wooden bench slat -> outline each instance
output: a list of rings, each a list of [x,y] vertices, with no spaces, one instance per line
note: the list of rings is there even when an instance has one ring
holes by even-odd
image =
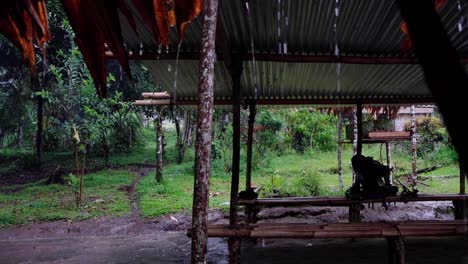
[[[439,194],[435,195],[429,194],[420,194],[419,196],[413,197],[391,196],[379,199],[369,199],[357,201],[355,200],[349,200],[344,197],[297,197],[275,198],[262,198],[250,200],[239,200],[238,205],[249,205],[272,206],[298,206],[302,205],[319,206],[349,206],[353,204],[360,203],[404,202],[429,201],[468,201],[468,194]]]
[[[258,224],[250,226],[245,225],[234,227],[227,225],[208,225],[208,237],[228,237],[251,238],[356,238],[410,236],[453,236],[468,235],[468,222],[457,220],[455,221],[428,221],[426,222],[422,221],[384,222],[351,223],[325,224]]]

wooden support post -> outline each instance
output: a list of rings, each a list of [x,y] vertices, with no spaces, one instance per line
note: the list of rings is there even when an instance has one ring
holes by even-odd
[[[461,201],[453,201],[455,218],[460,220],[464,219],[468,219],[468,200],[463,200]],[[467,176],[467,175],[462,166],[460,165],[459,164],[460,170],[460,194],[465,194],[465,180]]]
[[[342,140],[343,142],[342,135],[342,112],[343,111],[339,110],[338,115],[337,127],[338,135],[337,134],[338,142],[338,151],[337,155],[338,161],[338,175],[339,189],[342,190],[343,190],[344,186],[343,185],[343,178],[342,159]]]
[[[466,179],[468,176],[461,165],[459,165],[460,175],[460,194],[465,194],[466,183]]]
[[[412,186],[413,190],[417,190],[417,149],[416,128],[415,107],[413,104],[411,107],[411,141],[412,161]]]
[[[387,167],[388,166],[390,168],[392,167],[391,152],[391,143],[389,142],[385,142],[386,152]],[[390,184],[393,184],[393,171],[391,171],[390,174]]]
[[[358,133],[357,141],[357,145],[356,152],[358,155],[362,155],[362,140],[363,136],[362,119],[362,104],[360,103],[358,104],[357,105],[357,114],[356,112],[357,118],[357,135]]]
[[[255,120],[256,112],[256,103],[255,101],[251,101],[249,105],[250,115],[249,113],[248,128],[247,150],[246,175],[246,190],[247,190],[252,187],[251,186],[251,174],[252,170],[253,138],[253,133]]]
[[[405,244],[402,237],[388,237],[387,239],[388,253],[388,263],[391,264],[405,264],[406,260],[405,248]]]
[[[212,119],[213,108],[214,68],[216,55],[215,50],[215,41],[218,1],[216,0],[203,0],[203,29],[202,33],[199,72],[198,101],[198,114],[196,144],[195,152],[196,154],[193,199],[191,258],[191,264],[202,264],[207,263],[207,244],[208,240],[207,225],[208,219],[207,214],[209,194],[209,180],[211,169]]]
[[[468,138],[466,135],[465,123],[460,121],[460,116],[465,116],[468,111],[462,107],[464,105],[466,96],[464,94],[466,87],[468,87],[468,78],[464,67],[461,63],[460,55],[456,49],[452,45],[444,25],[434,7],[434,1],[417,1],[395,0],[406,23],[414,48],[415,54],[421,66],[424,73],[427,86],[431,92],[441,112],[454,146],[459,154],[459,159],[465,171],[468,171]]]
[[[358,202],[356,202],[349,206],[349,221],[350,223],[361,222],[361,213],[360,215],[361,204]]]
[[[240,173],[240,127],[241,95],[241,77],[243,68],[241,61],[237,59],[233,61],[231,69],[231,75],[233,83],[232,95],[233,101],[233,143],[232,166],[231,192],[229,221],[231,226],[236,226],[238,222],[238,216],[237,212],[238,206],[239,179]],[[232,237],[228,240],[230,264],[234,264],[239,263],[241,242],[239,238]]]
[[[252,189],[251,178],[252,166],[253,144],[253,133],[255,121],[256,111],[256,102],[252,100],[249,104],[249,109],[250,113],[249,114],[248,127],[247,150],[246,175],[246,190]],[[247,224],[256,222],[256,217],[259,211],[258,206],[245,206],[245,221]]]

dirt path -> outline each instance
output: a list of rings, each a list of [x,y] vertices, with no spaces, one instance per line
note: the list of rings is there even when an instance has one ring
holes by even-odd
[[[150,167],[140,166],[142,167],[136,167],[136,168],[132,170],[137,177],[126,190],[128,194],[131,207],[131,213],[130,217],[133,219],[138,220],[140,217],[140,212],[138,204],[138,197],[136,189],[142,179],[148,176],[148,175],[154,170]]]

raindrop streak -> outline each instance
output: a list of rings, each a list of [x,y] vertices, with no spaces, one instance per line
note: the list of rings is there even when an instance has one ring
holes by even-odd
[[[179,59],[180,49],[182,42],[181,40],[177,47],[176,60],[175,64],[174,79],[174,103],[177,97],[177,85],[178,65]]]
[[[159,60],[161,52],[162,52],[162,44],[159,44],[158,47],[157,52],[158,56],[157,54],[157,60]]]
[[[460,33],[463,29],[464,21],[465,20],[463,14],[462,5],[460,0],[458,0],[457,3],[457,7],[459,14],[460,12],[460,17],[457,24],[458,28],[458,30]]]
[[[258,99],[257,79],[256,63],[255,56],[254,38],[253,33],[253,23],[251,15],[251,11],[249,7],[249,2],[245,2],[246,9],[247,11],[247,15],[249,27],[250,38],[250,42],[252,58],[250,65],[250,66],[252,70],[250,71],[251,77],[254,83],[254,97]]]
[[[340,0],[335,0],[335,10],[334,8],[335,19],[333,27],[334,35],[334,39],[335,45],[334,50],[334,54],[337,60],[336,68],[336,72],[337,76],[336,85],[337,99],[338,105],[340,105],[341,91],[341,62],[339,61],[340,57],[340,51],[338,43],[338,22],[340,14]]]

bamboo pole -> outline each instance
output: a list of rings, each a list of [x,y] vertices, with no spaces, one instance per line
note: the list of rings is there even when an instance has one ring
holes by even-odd
[[[171,100],[169,99],[160,99],[156,100],[150,99],[152,100],[136,100],[134,101],[134,105],[139,106],[150,106],[154,105],[156,106],[167,105],[171,105]]]
[[[413,104],[411,107],[411,141],[412,161],[412,186],[413,190],[417,190],[417,149],[416,128],[415,107]]]
[[[202,32],[199,71],[198,100],[198,114],[196,144],[195,152],[196,154],[193,200],[191,259],[191,264],[202,264],[207,263],[207,250],[208,234],[207,225],[208,219],[207,214],[209,194],[209,179],[211,170],[212,116],[213,111],[214,69],[216,55],[215,50],[215,43],[218,0],[203,0],[203,28]]]
[[[357,148],[358,134],[357,115],[357,108],[353,108],[353,155],[356,155],[357,153]],[[353,172],[352,177],[352,181],[353,185],[355,183],[356,175],[354,171]]]
[[[171,95],[166,91],[162,92],[146,92],[142,93],[143,98],[152,99],[170,99],[171,97]]]
[[[390,169],[392,167],[391,152],[391,143],[389,142],[385,142],[386,152],[386,157],[387,165]],[[390,180],[390,184],[393,184],[393,171],[390,171],[390,175],[389,176]]]

